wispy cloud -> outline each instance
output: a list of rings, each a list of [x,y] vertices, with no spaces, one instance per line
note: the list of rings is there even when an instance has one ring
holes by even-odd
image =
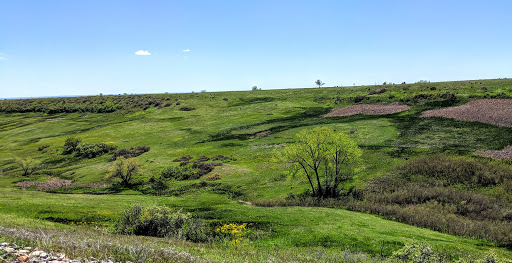
[[[184,50],[182,51],[184,52],[190,52],[190,49],[186,49]]]
[[[6,56],[5,58],[5,53],[0,53],[0,60],[7,60]]]
[[[142,55],[147,56],[145,55],[150,55],[152,54],[148,51],[146,50],[140,50],[136,52],[135,51],[135,55]]]

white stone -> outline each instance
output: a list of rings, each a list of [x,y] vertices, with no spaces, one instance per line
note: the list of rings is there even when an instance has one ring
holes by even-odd
[[[28,250],[26,250],[22,249],[24,250],[20,250],[17,252],[21,255],[25,255],[31,252]]]
[[[33,257],[38,257],[44,252],[40,251],[34,251],[28,256]]]

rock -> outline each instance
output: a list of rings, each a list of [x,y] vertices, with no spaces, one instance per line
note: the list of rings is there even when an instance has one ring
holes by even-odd
[[[1,243],[0,246],[1,246],[5,247],[9,245],[9,243],[5,242]]]
[[[40,253],[39,257],[42,259],[44,259],[48,258],[48,254],[43,252],[44,253]]]
[[[10,247],[7,247],[3,250],[7,253],[14,253],[15,251],[15,249]]]
[[[26,250],[22,249],[24,250],[20,250],[19,249],[18,254],[22,255],[26,255],[30,253],[30,250]]]
[[[27,262],[30,258],[28,256],[24,255],[25,256],[21,256],[16,259],[20,262]]]
[[[28,255],[31,257],[38,257],[44,252],[40,251],[36,251],[38,250],[34,251]]]

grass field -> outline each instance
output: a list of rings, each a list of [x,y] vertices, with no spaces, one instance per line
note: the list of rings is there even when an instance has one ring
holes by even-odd
[[[309,207],[287,206],[260,207],[241,202],[262,202],[283,201],[290,194],[299,195],[308,189],[306,178],[289,176],[282,163],[274,161],[274,151],[295,140],[295,134],[302,130],[320,126],[348,133],[363,151],[363,169],[343,187],[363,190],[367,183],[377,178],[394,174],[398,166],[423,156],[440,154],[481,160],[474,152],[480,150],[498,150],[512,144],[512,128],[440,118],[422,118],[421,113],[426,110],[458,105],[480,98],[512,98],[512,79],[499,79],[432,83],[283,90],[152,95],[155,99],[172,102],[171,106],[124,110],[107,113],[80,112],[51,114],[40,112],[0,113],[0,226],[34,231],[40,229],[86,234],[88,228],[118,240],[128,238],[105,233],[122,211],[137,203],[144,205],[160,205],[183,209],[213,224],[246,223],[259,233],[258,237],[247,241],[238,248],[221,244],[198,244],[182,241],[172,241],[173,247],[204,259],[239,261],[266,261],[270,258],[280,261],[332,261],[344,251],[356,251],[372,257],[389,256],[406,244],[426,242],[451,258],[468,257],[478,258],[492,250],[501,258],[512,258],[512,252],[505,244],[472,237],[455,236],[390,220],[378,215],[345,210],[343,204],[339,207]],[[68,137],[75,137],[86,143],[109,143],[121,148],[149,146],[151,150],[137,157],[142,166],[141,175],[132,189],[110,186],[99,189],[78,187],[46,192],[15,186],[20,180],[44,182],[50,179],[66,179],[75,184],[101,183],[110,185],[114,182],[106,176],[113,163],[107,161],[109,154],[90,159],[61,154],[64,144]],[[199,179],[167,182],[169,188],[161,195],[148,194],[143,188],[151,177],[158,177],[164,168],[177,164],[173,159],[189,154],[194,157],[222,155],[232,157],[209,174],[219,174],[220,180],[205,180],[206,175]],[[365,115],[323,118],[332,108],[355,104],[360,103],[386,103],[397,102],[410,105],[410,110],[396,114],[375,116]],[[449,186],[455,189],[486,194],[495,198],[498,189],[506,189],[500,184],[495,187],[466,187],[462,185]],[[15,159],[44,164],[42,168],[25,178]],[[169,242],[158,238],[133,237],[150,243]],[[511,166],[508,161],[492,161],[503,166]],[[322,252],[325,256],[313,257],[311,251]],[[110,194],[90,194],[94,192],[115,191]],[[188,111],[180,110],[184,106],[196,109]],[[84,226],[75,226],[75,222],[86,222]],[[510,200],[504,201],[507,207],[511,205]]]

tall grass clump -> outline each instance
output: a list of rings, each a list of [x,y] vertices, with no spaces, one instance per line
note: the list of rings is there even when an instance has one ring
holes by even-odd
[[[474,159],[449,157],[437,155],[412,160],[398,167],[394,174],[376,178],[368,182],[365,189],[357,194],[352,193],[352,198],[347,203],[347,207],[354,210],[369,212],[382,215],[395,220],[455,235],[481,238],[500,243],[505,246],[512,247],[512,205],[494,196],[493,191],[499,190],[503,183],[511,182],[512,174],[512,169],[497,163]]]

